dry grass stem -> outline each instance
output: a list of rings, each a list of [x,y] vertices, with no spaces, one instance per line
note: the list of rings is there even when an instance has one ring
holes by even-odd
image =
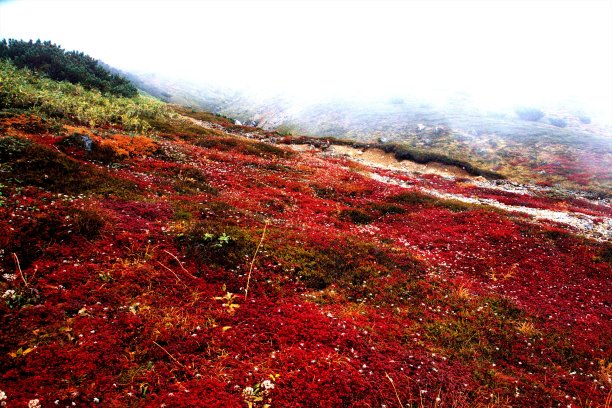
[[[263,233],[252,259],[247,279],[247,282],[245,290],[245,300],[247,299],[248,295],[250,281],[255,260],[261,246],[263,242],[269,221],[266,221],[264,227]]]

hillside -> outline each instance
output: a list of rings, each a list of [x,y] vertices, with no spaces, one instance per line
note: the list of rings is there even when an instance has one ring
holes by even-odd
[[[382,146],[290,135],[235,124],[223,116],[165,103],[143,95],[126,98],[45,77],[0,61],[0,325],[0,400],[8,406],[231,407],[379,407],[609,406],[612,386],[611,236],[612,212],[608,195],[478,176],[449,163],[400,161]]]
[[[610,118],[592,118],[578,107],[543,106],[539,108],[483,109],[471,95],[460,93],[441,98],[433,96],[429,99],[402,96],[394,98],[368,100],[344,98],[304,102],[287,96],[267,97],[255,94],[139,73],[127,75],[143,89],[167,101],[212,111],[267,130],[275,130],[283,133],[316,136],[327,136],[367,143],[399,144],[405,150],[441,154],[517,181],[584,191],[595,191],[608,196],[612,185],[612,129],[609,124]]]

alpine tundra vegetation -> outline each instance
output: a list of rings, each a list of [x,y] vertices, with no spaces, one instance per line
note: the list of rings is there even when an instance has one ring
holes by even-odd
[[[10,407],[85,406],[130,407],[530,407],[610,407],[612,383],[611,243],[610,150],[588,152],[593,161],[569,162],[562,144],[540,155],[537,166],[525,165],[517,175],[507,170],[526,161],[520,144],[492,170],[475,161],[400,144],[293,135],[238,124],[229,118],[190,107],[168,104],[147,95],[82,53],[67,53],[51,43],[0,42],[0,405]],[[517,182],[544,169],[556,175],[537,185]]]

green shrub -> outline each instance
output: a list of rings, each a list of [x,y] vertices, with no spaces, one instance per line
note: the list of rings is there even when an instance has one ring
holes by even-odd
[[[71,84],[67,82],[57,82],[41,76],[27,69],[18,68],[8,61],[0,59],[0,109],[26,109],[31,112],[65,120],[75,123],[91,126],[120,125],[127,130],[132,130],[144,132],[151,128],[151,122],[170,115],[163,103],[150,97],[142,96],[128,98],[104,95],[99,90],[86,90],[83,86]]]
[[[271,157],[286,158],[293,156],[293,152],[266,143],[255,141],[243,140],[236,138],[223,135],[224,136],[216,136],[202,137],[192,142],[197,145],[197,146],[224,151],[235,151],[243,154],[269,158]]]
[[[209,185],[205,176],[201,171],[196,168],[190,167],[186,167],[180,169],[177,175],[177,179],[173,187],[176,192],[180,194],[198,194],[203,192],[211,194],[217,194],[218,192],[215,188]]]
[[[395,214],[402,214],[406,212],[406,211],[403,207],[396,205],[388,203],[374,203],[369,207],[373,210],[378,212],[382,215]]]
[[[255,251],[257,243],[246,230],[244,230],[237,226],[219,224],[208,222],[201,222],[194,225],[185,233],[177,237],[177,243],[184,253],[190,257],[192,257],[204,265],[215,267],[221,267],[229,269],[234,269],[246,263],[247,257],[252,256]]]
[[[38,41],[34,42],[11,39],[7,41],[3,39],[0,43],[0,59],[9,60],[16,66],[20,68],[27,68],[45,75],[51,79],[58,81],[67,81],[74,84],[79,84],[88,89],[96,89],[104,93],[125,97],[135,97],[138,93],[137,89],[126,79],[110,72],[98,63],[98,61],[83,53],[74,51],[66,52],[59,46],[48,41],[44,42]]]
[[[472,210],[474,207],[474,205],[467,203],[454,199],[441,199],[436,202],[437,206],[445,208],[453,212],[459,212]]]
[[[394,202],[406,205],[431,205],[436,202],[436,198],[432,196],[416,191],[409,191],[390,197],[390,200]]]
[[[341,287],[353,290],[360,290],[363,281],[370,281],[384,273],[388,273],[394,270],[398,270],[407,275],[412,275],[420,272],[415,261],[404,253],[399,254],[385,250],[374,244],[353,239],[341,239],[333,243],[307,247],[303,246],[285,246],[277,245],[271,251],[273,255],[288,271],[296,276],[308,287],[314,289],[323,289],[333,283]]]
[[[332,187],[328,187],[320,185],[313,185],[312,188],[314,192],[314,193],[318,198],[327,199],[334,199],[338,196],[336,190]]]
[[[8,163],[15,159],[23,156],[26,151],[31,147],[31,143],[28,139],[15,137],[4,137],[0,139],[0,163]]]
[[[441,199],[416,191],[408,191],[395,196],[390,197],[391,201],[401,204],[413,206],[436,207],[444,208],[454,212],[468,211],[475,207],[471,204],[462,202],[455,199]]]
[[[370,223],[373,219],[370,215],[360,210],[356,209],[348,209],[340,211],[340,219],[348,220],[355,224],[366,224]]]
[[[77,161],[54,149],[44,146],[31,144],[27,139],[7,137],[0,139],[0,164],[4,171],[0,172],[0,182],[5,181],[17,182],[22,185],[29,185],[43,188],[49,191],[67,194],[75,194],[88,193],[105,196],[112,195],[121,198],[134,198],[138,196],[136,186],[131,182],[113,177],[106,171]]]
[[[106,223],[105,219],[98,210],[92,209],[76,209],[73,214],[74,223],[76,232],[88,239],[94,239],[100,236],[102,230]]]
[[[392,153],[397,160],[407,160],[422,164],[434,162],[457,167],[464,170],[469,174],[494,179],[503,179],[504,176],[496,172],[479,168],[468,162],[450,157],[443,154],[430,151],[417,149],[405,144],[395,143],[389,143],[376,145],[381,149],[387,153]]]

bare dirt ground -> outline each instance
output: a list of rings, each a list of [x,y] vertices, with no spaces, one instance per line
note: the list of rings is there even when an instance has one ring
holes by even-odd
[[[470,183],[480,187],[508,191],[520,190],[524,194],[530,194],[535,191],[540,191],[541,187],[524,185],[517,185],[513,183],[499,185],[481,177],[475,177],[456,167],[433,163],[423,164],[407,161],[398,161],[394,156],[379,149],[370,149],[365,151],[347,146],[329,146],[331,147],[321,154],[346,157],[370,167],[402,171],[412,175],[427,174],[434,174],[448,178],[462,178],[464,182]],[[423,191],[440,198],[457,200],[465,203],[487,205],[511,212],[517,212],[530,215],[535,220],[544,220],[556,222],[569,226],[584,236],[603,241],[612,240],[612,219],[607,217],[598,217],[567,211],[558,211],[505,204],[490,198],[470,197],[424,187]],[[385,183],[408,186],[405,182],[391,177],[383,177],[376,173],[370,173],[370,177]]]

